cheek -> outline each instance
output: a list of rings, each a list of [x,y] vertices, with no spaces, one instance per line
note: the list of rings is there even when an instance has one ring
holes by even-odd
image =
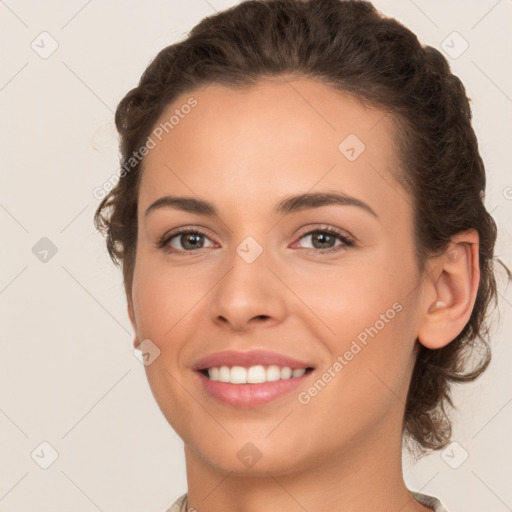
[[[161,341],[171,338],[177,338],[174,334],[177,326],[184,321],[191,308],[204,297],[208,289],[208,285],[197,272],[175,268],[154,261],[141,255],[134,272],[133,291],[133,298],[137,319],[139,335]]]
[[[205,293],[196,282],[189,279],[190,274],[158,264],[142,255],[139,259],[135,268],[132,293],[136,316],[138,336],[142,339],[150,339],[160,350],[158,357],[150,364],[145,367],[146,376],[153,395],[162,413],[172,427],[183,436],[187,436],[187,418],[184,412],[190,409],[190,396],[184,389],[180,373],[183,356],[190,338],[191,328],[190,320],[194,313],[193,307]]]
[[[404,304],[391,303],[386,299],[379,303],[359,303],[365,307],[354,307],[334,324],[337,335],[323,340],[331,355],[331,361],[318,372],[317,380],[299,391],[298,399],[301,428],[304,432],[323,432],[323,438],[319,441],[328,452],[331,438],[348,440],[363,439],[378,425],[386,424],[390,418],[394,418],[395,424],[399,424],[406,398],[413,362],[412,358],[414,338],[409,334],[413,311]],[[384,316],[385,320],[380,317],[381,312]]]
[[[398,390],[407,385],[407,374],[410,369],[415,338],[416,318],[414,284],[417,278],[416,269],[412,255],[399,259],[399,255],[381,251],[374,257],[362,262],[355,257],[343,267],[316,273],[313,279],[296,280],[297,295],[306,298],[305,302],[312,314],[308,315],[317,326],[316,331],[330,355],[327,367],[335,362],[339,355],[346,363],[337,380],[340,386],[345,386],[358,394],[376,396],[390,392],[380,381],[379,377],[392,389]],[[342,384],[343,379],[351,384]]]
[[[391,255],[380,253],[364,259],[355,253],[337,266],[331,265],[312,267],[305,269],[300,276],[289,277],[290,286],[303,301],[311,313],[311,318],[317,320],[320,327],[324,324],[323,330],[326,339],[345,339],[350,338],[379,321],[382,314],[394,318],[396,312],[392,307],[396,302],[403,303],[407,293],[413,287],[409,284],[412,278],[410,265],[405,261],[397,262]]]

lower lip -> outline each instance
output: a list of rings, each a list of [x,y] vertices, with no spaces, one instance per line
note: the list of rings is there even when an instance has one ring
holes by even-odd
[[[314,371],[308,371],[302,376],[289,379],[275,381],[256,384],[234,384],[210,380],[202,372],[197,372],[202,383],[206,391],[211,395],[222,402],[235,407],[242,408],[250,408],[263,405],[291,392],[303,384],[305,379],[311,375]]]

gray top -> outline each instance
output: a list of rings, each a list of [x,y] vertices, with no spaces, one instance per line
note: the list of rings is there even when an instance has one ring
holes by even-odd
[[[435,512],[448,512],[446,508],[442,504],[438,498],[419,493],[418,492],[410,491],[412,496],[419,502],[424,505],[430,508]],[[187,494],[183,494],[168,510],[167,508],[166,512],[193,512],[196,510],[194,509],[189,510],[191,511],[187,511]]]

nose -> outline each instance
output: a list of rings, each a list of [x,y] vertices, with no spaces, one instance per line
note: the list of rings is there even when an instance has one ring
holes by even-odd
[[[279,324],[286,316],[286,287],[278,277],[279,271],[266,256],[265,250],[255,261],[249,263],[233,251],[228,270],[213,291],[210,300],[210,313],[213,323],[224,328],[240,332],[249,330],[259,325],[267,327]]]

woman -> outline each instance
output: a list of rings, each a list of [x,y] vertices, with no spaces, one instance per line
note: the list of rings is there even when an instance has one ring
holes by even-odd
[[[420,44],[415,35],[396,21],[382,16],[368,2],[331,0],[247,1],[201,21],[185,40],[162,50],[144,73],[138,86],[124,97],[116,112],[122,155],[119,183],[97,208],[96,224],[107,235],[107,246],[114,262],[122,264],[129,316],[135,332],[134,346],[141,350],[150,387],[164,416],[184,441],[189,489],[169,510],[211,511],[445,511],[438,498],[411,491],[404,484],[400,459],[403,439],[415,453],[442,448],[450,442],[450,422],[444,409],[450,404],[450,383],[472,381],[485,370],[490,360],[484,315],[497,294],[492,261],[497,227],[483,204],[485,172],[471,124],[471,114],[464,87],[437,50]],[[469,366],[465,353],[476,344],[483,349],[481,359]]]

